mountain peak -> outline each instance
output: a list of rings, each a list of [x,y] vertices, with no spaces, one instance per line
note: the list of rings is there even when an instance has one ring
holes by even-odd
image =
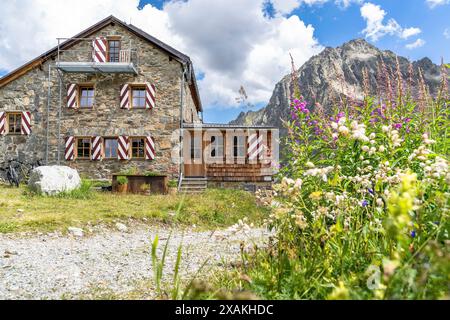
[[[304,97],[310,106],[314,106],[316,102],[320,103],[326,111],[331,112],[340,96],[346,96],[354,100],[362,100],[364,95],[363,84],[363,69],[368,70],[370,92],[374,95],[377,91],[377,79],[383,78],[379,73],[379,63],[381,56],[388,71],[397,69],[396,54],[388,50],[383,51],[361,38],[358,38],[347,42],[336,48],[327,47],[318,55],[311,57],[299,70],[299,84]],[[290,110],[289,103],[292,87],[291,78],[288,74],[276,85],[271,98],[267,106],[260,110],[241,114],[231,123],[238,124],[271,125],[283,128],[283,120],[289,119]],[[415,73],[414,77],[418,77],[418,68],[420,67],[424,73],[426,82],[431,94],[436,94],[439,87],[439,81],[440,69],[429,58],[424,58],[414,63]],[[400,68],[405,80],[409,73],[407,59],[399,56]]]

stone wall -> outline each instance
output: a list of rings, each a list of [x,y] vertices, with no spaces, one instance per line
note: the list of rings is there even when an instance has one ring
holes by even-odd
[[[47,116],[49,121],[48,134],[49,164],[56,164],[59,158],[62,165],[67,165],[79,170],[82,175],[94,178],[109,178],[112,173],[136,167],[142,171],[155,171],[177,177],[179,166],[171,161],[171,152],[177,141],[171,138],[174,131],[180,127],[180,97],[182,65],[158,48],[121,27],[109,25],[91,37],[117,35],[122,36],[122,49],[138,49],[138,76],[123,74],[62,74],[62,106],[59,110],[59,82],[54,60],[49,60],[40,67],[32,70],[0,89],[0,111],[30,111],[32,116],[32,133],[28,136],[0,136],[0,168],[10,160],[17,159],[22,163],[34,163],[45,160],[47,135]],[[117,135],[140,136],[153,136],[156,144],[156,159],[152,161],[138,160],[123,161],[115,160],[94,161],[86,160],[64,161],[64,141],[67,136],[119,136]],[[152,110],[142,110],[138,109],[124,110],[119,108],[119,92],[121,84],[130,83],[140,84],[151,81],[156,87],[156,107]],[[93,109],[67,109],[67,86],[71,83],[93,84],[95,88],[95,103]],[[77,44],[70,49],[61,56],[61,61],[91,61],[91,42],[84,41]],[[193,99],[187,86],[184,92],[187,113],[192,112]],[[51,90],[49,105],[49,112],[47,112],[47,90],[49,85]],[[50,82],[46,81],[50,64],[52,69]]]

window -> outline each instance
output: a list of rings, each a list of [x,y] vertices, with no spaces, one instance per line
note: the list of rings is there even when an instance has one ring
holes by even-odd
[[[81,138],[77,139],[77,158],[80,159],[90,159],[91,151],[91,139],[89,138]]]
[[[201,159],[202,146],[200,137],[192,136],[191,137],[191,159]]]
[[[132,138],[131,141],[131,156],[132,158],[143,159],[145,156],[145,143],[144,138]]]
[[[216,158],[214,157],[221,158],[223,157],[223,137],[221,136],[212,136],[211,139],[211,157]]]
[[[136,87],[132,88],[132,108],[145,108],[146,91],[145,87]]]
[[[120,41],[116,40],[111,40],[107,43],[109,43],[109,62],[119,62],[120,60]]]
[[[115,138],[105,138],[104,141],[105,158],[108,159],[117,159],[118,157],[118,140]]]
[[[85,86],[87,87],[80,87],[80,108],[92,108],[94,104],[94,89],[93,87],[89,87]]]
[[[21,131],[22,117],[21,113],[8,113],[7,117],[8,119],[8,133],[11,134],[21,134]]]
[[[234,137],[233,146],[233,151],[234,157],[245,157],[245,136],[236,136]]]

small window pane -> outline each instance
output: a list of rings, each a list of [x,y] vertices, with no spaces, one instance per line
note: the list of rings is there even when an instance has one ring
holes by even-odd
[[[133,101],[132,101],[134,109],[135,108],[145,108],[145,98],[146,92],[145,88],[136,88],[132,90]]]
[[[22,119],[21,114],[15,113],[13,114],[9,114],[8,117],[8,133],[11,134],[21,134],[21,123]]]
[[[80,159],[90,159],[91,139],[87,138],[77,139],[77,157]]]
[[[132,148],[132,158],[144,158],[145,156],[144,150],[145,146],[145,142],[143,138],[135,138],[133,139],[132,140],[131,146]]]
[[[119,62],[120,50],[120,41],[115,40],[113,41],[109,41],[109,62]]]
[[[103,141],[105,141],[105,158],[111,159],[112,158],[116,159],[118,156],[117,151],[118,153],[118,140],[114,138],[107,138]]]
[[[80,107],[83,108],[89,108],[93,107],[94,103],[94,88],[90,87],[85,87],[80,89],[81,92],[80,97]]]

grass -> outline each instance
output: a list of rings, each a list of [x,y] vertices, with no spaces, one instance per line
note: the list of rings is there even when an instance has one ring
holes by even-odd
[[[263,220],[268,210],[257,205],[254,196],[248,192],[235,190],[208,189],[204,194],[195,195],[152,195],[148,196],[138,195],[121,195],[92,191],[86,182],[81,189],[68,194],[64,194],[54,197],[41,196],[30,194],[25,187],[15,188],[0,185],[0,233],[25,232],[40,232],[65,231],[70,226],[83,227],[89,225],[104,224],[109,225],[121,220],[125,221],[131,219],[139,221],[155,222],[188,226],[195,224],[200,229],[227,227],[246,217],[251,221],[256,223]]]

